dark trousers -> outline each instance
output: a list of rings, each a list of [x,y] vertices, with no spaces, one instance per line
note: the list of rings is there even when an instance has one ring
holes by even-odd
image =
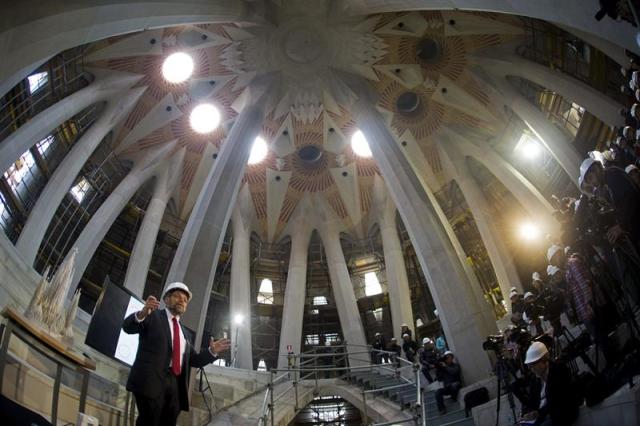
[[[453,401],[457,400],[458,393],[461,387],[460,382],[455,382],[444,386],[443,388],[437,389],[435,395],[437,406],[439,411],[445,410],[444,399],[444,395],[450,395]]]
[[[148,398],[141,395],[135,394],[135,399],[138,412],[138,416],[136,422],[136,426],[175,426],[177,422],[177,418],[180,412],[179,393],[177,378],[168,369],[165,373],[164,384],[161,394],[156,398]]]
[[[434,379],[432,377],[430,373],[430,369],[428,367],[424,367],[424,365],[421,370],[423,374],[427,380],[429,384],[433,383]]]

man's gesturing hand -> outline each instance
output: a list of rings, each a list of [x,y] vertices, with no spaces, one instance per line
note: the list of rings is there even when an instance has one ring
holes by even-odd
[[[230,345],[230,343],[229,339],[225,339],[225,338],[217,340],[210,338],[209,349],[215,354],[219,354],[229,349]]]
[[[160,307],[160,302],[153,296],[149,296],[146,301],[144,307],[135,315],[139,319],[137,320],[142,320],[152,312]]]

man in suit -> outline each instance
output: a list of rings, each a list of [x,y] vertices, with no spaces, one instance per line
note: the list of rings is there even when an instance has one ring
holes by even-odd
[[[135,360],[129,375],[126,388],[134,394],[139,414],[136,425],[141,426],[169,425],[175,426],[180,410],[189,410],[188,389],[190,367],[202,367],[216,360],[219,353],[230,348],[228,339],[210,340],[207,350],[197,352],[190,342],[192,338],[191,333],[180,325],[180,316],[185,312],[192,295],[187,286],[183,283],[175,282],[166,287],[162,298],[167,308],[159,310],[160,302],[153,296],[148,297],[142,310],[132,314],[125,319],[122,328],[127,334],[139,334],[139,344]]]

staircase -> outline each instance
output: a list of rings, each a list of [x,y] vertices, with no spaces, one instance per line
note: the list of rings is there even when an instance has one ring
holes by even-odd
[[[404,379],[390,374],[381,374],[376,371],[365,370],[351,373],[346,377],[347,381],[365,390],[381,389],[375,393],[377,399],[381,396],[400,406],[402,410],[412,411],[416,410],[417,393],[415,384],[408,382]],[[447,413],[441,415],[438,411],[435,398],[436,385],[428,385],[422,394],[425,405],[426,419],[426,424],[436,426],[474,426],[473,417],[466,418],[464,409],[460,403],[446,396],[444,400]]]

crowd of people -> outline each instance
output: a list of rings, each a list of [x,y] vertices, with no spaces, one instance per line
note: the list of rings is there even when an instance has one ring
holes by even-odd
[[[426,336],[420,341],[414,339],[412,330],[406,324],[402,324],[400,332],[402,339],[402,345],[398,344],[397,339],[392,338],[387,342],[386,338],[380,333],[376,333],[371,346],[373,362],[379,364],[394,363],[398,365],[397,358],[401,356],[411,363],[418,364],[423,375],[429,384],[437,380],[441,382],[442,386],[436,390],[435,396],[438,409],[441,414],[446,414],[446,409],[443,397],[448,395],[455,401],[462,386],[460,367],[455,360],[454,354],[447,349],[446,342],[442,333],[434,340]]]
[[[555,215],[561,225],[559,234],[549,237],[550,244],[545,253],[548,264],[546,271],[534,272],[523,293],[514,287],[509,294],[511,305],[511,326],[504,331],[500,354],[506,360],[515,379],[512,384],[514,393],[523,405],[523,420],[533,424],[570,425],[577,419],[581,390],[576,388],[576,378],[566,365],[576,354],[569,357],[557,348],[561,335],[567,347],[575,337],[566,327],[582,326],[590,343],[595,343],[595,375],[603,369],[597,361],[600,352],[604,357],[606,371],[618,368],[636,357],[638,328],[637,319],[640,301],[640,223],[637,219],[640,205],[640,58],[628,52],[629,66],[620,70],[629,81],[621,89],[628,98],[628,105],[620,112],[625,118],[625,126],[618,129],[614,140],[608,142],[605,150],[590,152],[580,166],[578,180],[580,197],[555,198],[558,210]],[[622,322],[627,325],[631,337],[624,341],[615,334]]]

